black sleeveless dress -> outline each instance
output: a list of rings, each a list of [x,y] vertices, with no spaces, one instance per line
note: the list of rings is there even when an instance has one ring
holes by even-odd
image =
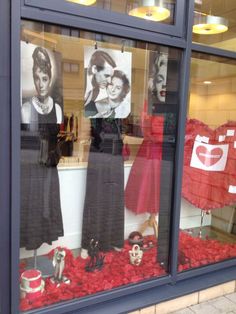
[[[123,144],[121,136],[121,120],[117,119],[91,119],[91,135],[92,139],[89,154],[87,174],[86,191],[83,217],[82,234],[82,248],[88,249],[90,241],[93,239],[99,242],[99,248],[104,251],[110,250],[114,247],[122,248],[124,240],[124,164],[122,154],[122,150]]]
[[[28,250],[37,249],[44,243],[50,244],[61,236],[63,236],[63,229],[61,209],[58,172],[56,166],[59,159],[57,148],[57,135],[59,131],[59,127],[56,116],[55,103],[52,110],[49,114],[44,115],[38,114],[33,105],[31,107],[31,123],[21,125],[21,227],[20,247],[24,247]]]

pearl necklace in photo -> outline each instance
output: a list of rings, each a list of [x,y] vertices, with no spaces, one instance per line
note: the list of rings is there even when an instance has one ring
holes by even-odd
[[[50,109],[50,107],[48,103],[47,104],[41,103],[37,97],[35,96],[33,96],[32,99],[32,103],[38,107],[39,108],[40,108],[43,114],[48,114]]]

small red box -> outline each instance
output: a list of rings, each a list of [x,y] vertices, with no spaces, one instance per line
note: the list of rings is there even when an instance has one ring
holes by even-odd
[[[43,293],[44,287],[44,282],[42,278],[42,275],[40,271],[36,269],[30,269],[22,273],[21,278],[21,283],[20,288],[21,294],[21,298],[26,298],[30,300],[36,299],[38,297]]]
[[[21,276],[21,286],[26,289],[33,288],[38,288],[41,284],[42,279],[42,275],[40,271],[36,269],[31,269],[23,272]]]

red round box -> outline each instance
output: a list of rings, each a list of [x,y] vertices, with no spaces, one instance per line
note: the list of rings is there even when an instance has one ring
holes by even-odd
[[[21,283],[20,288],[21,294],[21,298],[26,298],[30,300],[33,300],[37,298],[42,295],[44,288],[44,282],[42,279],[42,275],[40,271],[36,269],[30,269],[22,273],[21,278]]]
[[[36,269],[31,269],[23,272],[21,276],[21,286],[26,289],[32,288],[30,289],[32,289],[40,287],[42,279],[42,275],[40,271]]]
[[[21,298],[25,298],[29,300],[30,301],[32,301],[36,299],[41,296],[44,290],[44,282],[42,279],[41,284],[38,288],[32,289],[26,289],[21,286],[20,285]]]

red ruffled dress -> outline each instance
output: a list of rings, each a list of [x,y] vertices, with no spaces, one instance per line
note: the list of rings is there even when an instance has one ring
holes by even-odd
[[[229,122],[213,130],[201,121],[194,119],[187,120],[186,129],[184,156],[183,182],[182,187],[182,196],[193,205],[204,210],[208,210],[212,209],[221,208],[227,205],[236,204],[236,122]]]
[[[126,208],[132,211],[136,214],[147,213],[156,213],[159,211],[160,195],[160,178],[162,154],[163,137],[164,117],[162,116],[152,116],[147,113],[147,104],[145,104],[143,113],[142,114],[142,129],[144,138],[132,166],[125,191],[125,204]]]

